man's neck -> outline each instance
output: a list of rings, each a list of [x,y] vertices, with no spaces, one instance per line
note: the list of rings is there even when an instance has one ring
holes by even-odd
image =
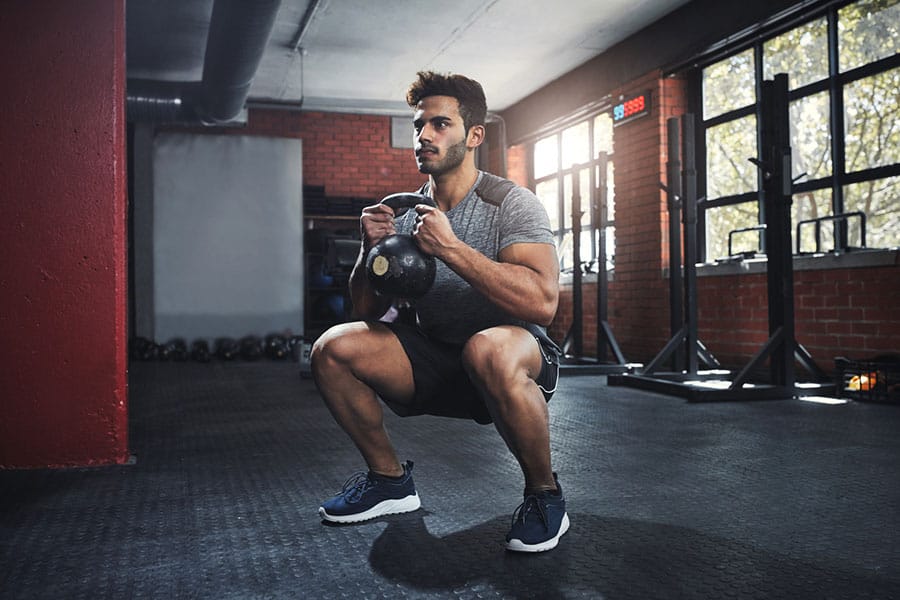
[[[461,202],[475,183],[479,173],[473,164],[462,163],[459,168],[447,173],[437,176],[432,175],[429,179],[429,187],[432,196],[442,210],[447,212]]]

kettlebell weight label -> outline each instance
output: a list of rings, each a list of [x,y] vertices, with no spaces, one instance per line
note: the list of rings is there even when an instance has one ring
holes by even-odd
[[[373,273],[377,276],[383,276],[387,271],[389,267],[389,263],[388,259],[383,256],[379,255],[374,258],[371,269]]]

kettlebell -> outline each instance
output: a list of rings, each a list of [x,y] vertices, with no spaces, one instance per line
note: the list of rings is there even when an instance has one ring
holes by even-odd
[[[384,238],[369,250],[366,260],[366,271],[368,279],[379,294],[414,300],[424,295],[433,284],[436,271],[435,258],[422,252],[411,235],[403,234],[392,234]],[[400,193],[387,196],[380,202],[393,209],[396,218],[418,204],[436,205],[433,199],[419,193]]]

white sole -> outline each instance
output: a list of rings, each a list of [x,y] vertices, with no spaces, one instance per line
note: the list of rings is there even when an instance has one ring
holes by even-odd
[[[327,521],[337,523],[354,523],[368,520],[385,515],[405,513],[415,511],[421,507],[421,503],[417,493],[401,499],[391,499],[383,501],[364,512],[350,515],[331,515],[321,506],[318,510],[320,517]]]
[[[520,552],[541,552],[551,550],[557,546],[560,538],[569,529],[570,523],[567,513],[564,513],[558,533],[553,537],[539,544],[528,545],[517,539],[513,539],[507,542],[506,547],[508,550]]]

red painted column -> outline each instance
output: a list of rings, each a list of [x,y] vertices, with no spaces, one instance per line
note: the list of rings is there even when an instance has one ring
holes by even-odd
[[[4,79],[0,103],[3,125],[0,135],[0,335],[0,468],[48,467],[121,463],[127,461],[126,210],[124,89],[125,85],[125,0],[9,0],[0,13],[0,77]]]

